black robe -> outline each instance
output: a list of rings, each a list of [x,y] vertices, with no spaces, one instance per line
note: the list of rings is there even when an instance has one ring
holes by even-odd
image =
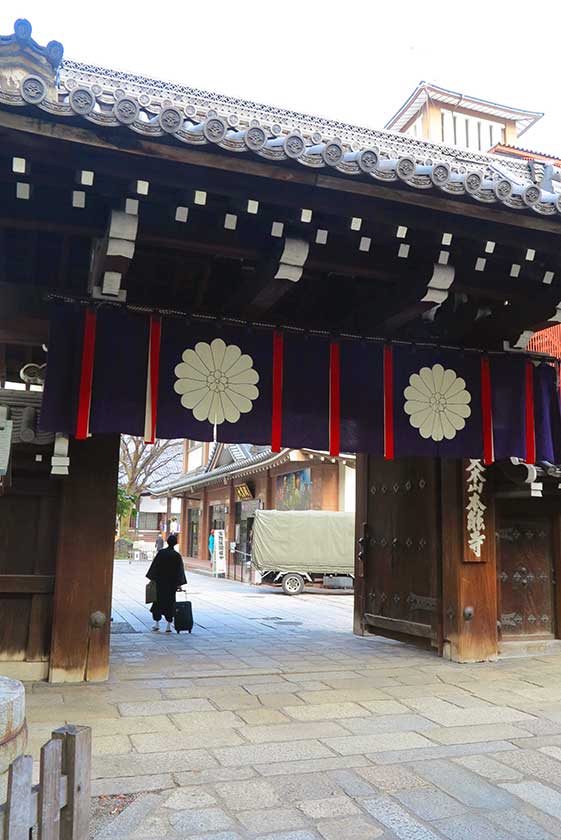
[[[151,610],[155,618],[159,615],[164,615],[168,621],[172,620],[175,612],[176,594],[177,588],[187,583],[182,557],[174,548],[166,547],[157,553],[146,575],[149,580],[155,581],[157,592],[157,601],[153,603]]]

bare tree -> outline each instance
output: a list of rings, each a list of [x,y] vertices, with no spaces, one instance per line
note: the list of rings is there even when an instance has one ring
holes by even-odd
[[[170,478],[183,473],[179,456],[182,451],[183,441],[177,440],[156,440],[154,444],[146,444],[141,438],[124,435],[121,438],[120,453],[119,484],[127,494],[136,498],[159,479]]]

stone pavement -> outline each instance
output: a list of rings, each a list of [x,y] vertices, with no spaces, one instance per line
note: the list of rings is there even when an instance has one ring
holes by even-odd
[[[451,664],[428,653],[375,637],[358,638],[351,635],[352,597],[314,592],[292,599],[278,592],[190,574],[189,587],[197,624],[192,635],[153,634],[143,601],[144,567],[117,563],[114,620],[128,623],[135,632],[113,635],[111,682],[97,685],[28,685],[29,742],[35,756],[52,729],[68,721],[93,727],[93,788],[96,798],[120,795],[125,804],[107,821],[96,824],[95,840],[243,840],[370,840],[374,838],[405,840],[547,840],[561,837],[561,655],[552,654],[471,666]]]

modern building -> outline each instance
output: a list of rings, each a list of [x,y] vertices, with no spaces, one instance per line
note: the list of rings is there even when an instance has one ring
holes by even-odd
[[[528,334],[558,322],[561,305],[561,203],[553,180],[541,179],[530,161],[488,154],[481,148],[462,149],[441,141],[349,124],[64,59],[60,43],[36,44],[28,22],[19,20],[11,35],[0,38],[0,182],[1,382],[45,375],[43,394],[0,388],[0,658],[3,673],[55,681],[103,680],[107,676],[119,434],[233,444],[244,441],[270,449],[269,494],[283,472],[314,470],[316,453],[327,453],[323,466],[334,502],[342,452],[357,452],[355,633],[381,633],[422,644],[457,662],[495,658],[505,637],[555,638],[561,631],[554,574],[561,580],[558,479],[553,464],[561,462],[559,404],[554,361],[515,348]],[[262,493],[256,471],[205,488],[217,508],[227,503],[230,533],[235,533],[235,481]],[[530,124],[538,115],[506,109],[504,143],[514,143],[506,123]]]
[[[355,455],[330,456],[327,452],[286,449],[274,454],[270,447],[239,444],[215,444],[202,446],[200,451],[208,450],[207,462],[190,470],[185,475],[149,488],[152,496],[158,498],[182,497],[181,548],[185,556],[207,563],[209,559],[208,542],[210,531],[214,529],[225,530],[227,546],[236,545],[230,550],[227,559],[227,576],[239,580],[251,580],[251,571],[248,566],[253,520],[257,509],[355,511]],[[186,442],[189,459],[197,448]]]
[[[405,134],[413,138],[429,140],[476,152],[486,152],[500,145],[512,145],[544,115],[540,112],[528,111],[503,105],[450,90],[422,81],[386,124],[384,128]]]

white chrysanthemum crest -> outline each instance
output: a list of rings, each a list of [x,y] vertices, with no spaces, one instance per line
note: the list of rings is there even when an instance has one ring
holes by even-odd
[[[424,367],[417,373],[411,375],[408,386],[404,390],[405,403],[404,410],[409,417],[410,424],[419,431],[421,437],[435,441],[452,440],[465,426],[466,419],[471,416],[471,395],[467,389],[465,380],[457,375],[453,369],[445,369],[441,364],[436,364],[431,367]]]
[[[207,421],[216,426],[225,422],[236,423],[242,413],[249,413],[253,407],[253,402],[259,395],[259,390],[256,386],[259,381],[259,375],[253,367],[253,360],[248,354],[243,354],[237,345],[227,345],[221,338],[216,338],[211,343],[201,342],[183,352],[182,361],[175,368],[176,381],[173,388],[181,397],[181,404],[186,408],[192,410],[195,418],[199,421]]]

